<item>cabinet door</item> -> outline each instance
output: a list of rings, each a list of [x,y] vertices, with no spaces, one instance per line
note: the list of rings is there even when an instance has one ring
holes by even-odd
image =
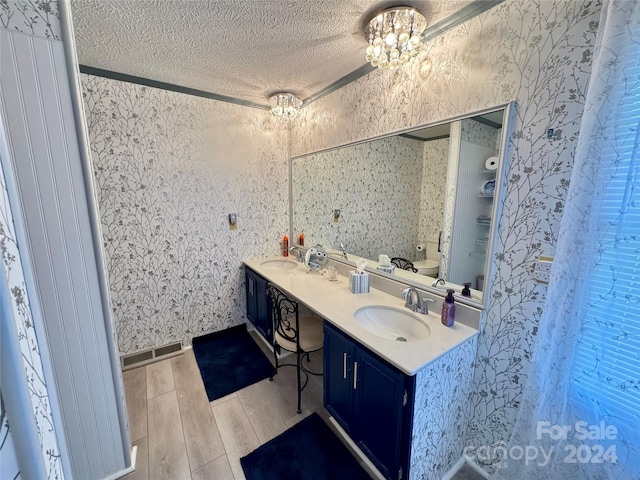
[[[255,272],[247,268],[245,271],[246,286],[246,293],[247,317],[255,326],[257,315],[256,283],[255,281],[256,277]]]
[[[339,332],[325,322],[324,331],[324,405],[331,414],[346,431],[351,434],[353,419],[353,364],[356,345],[350,339]]]
[[[259,332],[271,343],[273,338],[272,331],[273,326],[272,321],[272,311],[270,299],[267,289],[267,280],[257,274],[255,280],[256,304],[256,320],[254,323]]]
[[[403,424],[403,412],[405,400],[405,376],[363,349],[359,349],[354,363],[355,393],[355,422],[356,428],[352,436],[358,445],[367,455],[387,478],[398,479],[401,463],[402,432]]]

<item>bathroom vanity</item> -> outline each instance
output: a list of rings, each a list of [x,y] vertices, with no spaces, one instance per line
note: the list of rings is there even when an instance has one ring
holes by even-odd
[[[459,444],[460,428],[466,428],[465,412],[471,380],[471,364],[475,354],[477,329],[459,322],[450,327],[443,326],[437,313],[422,315],[406,309],[400,294],[387,293],[374,285],[368,294],[351,294],[344,270],[335,282],[330,282],[327,276],[317,272],[310,272],[304,265],[283,257],[245,260],[247,285],[247,316],[267,341],[271,334],[269,301],[266,291],[266,282],[271,282],[324,319],[324,404],[338,426],[386,479],[421,478],[431,465],[442,464],[444,456],[458,459],[463,451]],[[388,317],[402,330],[397,330],[377,323]],[[384,289],[391,293],[404,285],[389,285]],[[376,281],[394,283],[387,279],[380,278]],[[364,322],[371,315],[376,321]],[[420,323],[413,326],[405,324],[413,321]]]

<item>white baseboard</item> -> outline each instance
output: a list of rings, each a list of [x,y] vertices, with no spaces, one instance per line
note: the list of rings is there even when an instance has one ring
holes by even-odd
[[[454,476],[462,467],[466,462],[465,463],[465,458],[463,455],[454,465],[441,479],[442,480],[451,480]]]
[[[137,457],[137,446],[134,445],[131,449],[131,466],[110,475],[104,478],[103,480],[115,480],[121,478],[135,470],[136,463]]]
[[[253,325],[251,322],[246,322],[247,331],[252,332],[250,331],[255,331],[257,335],[256,335],[260,340],[270,351],[272,354],[274,351],[273,346],[265,339]],[[294,353],[283,349],[281,349],[281,352],[278,356],[278,360],[285,358],[293,354]],[[283,351],[286,353],[282,353]]]
[[[488,473],[477,464],[474,460],[467,456],[464,456],[466,463],[470,465],[475,471],[481,475],[486,479],[489,479],[490,477],[489,473]]]
[[[445,475],[440,480],[451,480],[455,475],[463,466],[463,465],[467,464],[481,476],[486,479],[490,478],[489,474],[478,465],[474,460],[467,456],[463,455]]]

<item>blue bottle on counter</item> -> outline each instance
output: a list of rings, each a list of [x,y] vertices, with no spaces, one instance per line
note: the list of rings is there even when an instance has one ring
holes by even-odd
[[[455,313],[454,296],[453,298],[454,289],[447,289],[447,296],[443,303],[441,319],[442,324],[449,327],[453,326],[454,323]]]

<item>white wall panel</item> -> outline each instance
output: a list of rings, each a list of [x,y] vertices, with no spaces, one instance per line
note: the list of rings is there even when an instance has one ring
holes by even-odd
[[[44,330],[49,345],[74,478],[102,478],[125,467],[123,451],[129,447],[122,444],[117,409],[117,399],[110,362],[90,223],[62,43],[1,30],[2,42],[0,55],[2,112],[7,129],[12,169],[17,187],[16,194],[24,223],[24,242],[33,274],[27,285],[35,290],[44,320]]]

